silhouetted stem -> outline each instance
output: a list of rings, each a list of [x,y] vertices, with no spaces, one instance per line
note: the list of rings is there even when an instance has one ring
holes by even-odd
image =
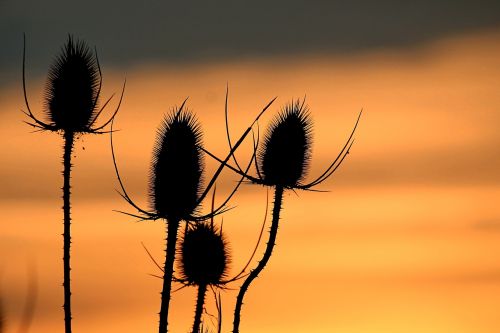
[[[70,263],[70,253],[71,239],[70,228],[71,224],[70,207],[70,193],[71,185],[70,187],[71,169],[71,157],[74,141],[74,133],[70,131],[66,131],[64,134],[63,177],[64,178],[63,185],[63,201],[64,223],[63,241],[64,241],[63,249],[64,253],[63,257],[64,277],[63,285],[64,287],[64,302],[63,309],[64,307],[65,331],[67,333],[71,333],[71,301],[70,270],[71,272]]]
[[[172,278],[174,270],[174,264],[176,251],[177,233],[179,225],[179,221],[167,221],[167,234],[166,255],[164,268],[163,287],[161,294],[161,307],[159,315],[160,316],[159,325],[159,333],[164,333],[168,332],[168,315],[169,309],[170,297]]]
[[[197,301],[195,311],[195,315],[193,327],[193,333],[199,333],[199,330],[201,322],[201,317],[202,315],[205,298],[206,291],[207,289],[207,285],[200,285],[199,287],[198,285],[198,290]]]
[[[1,301],[1,298],[0,301],[0,333],[3,333],[4,329],[4,316],[3,318],[4,313]]]
[[[237,298],[233,324],[233,333],[238,333],[239,329],[241,310],[245,293],[252,282],[265,267],[271,256],[275,244],[278,227],[281,208],[284,188],[277,185],[275,189],[274,205],[273,209],[272,222],[270,229],[269,239],[267,245],[264,255],[255,269],[251,271],[240,288]]]

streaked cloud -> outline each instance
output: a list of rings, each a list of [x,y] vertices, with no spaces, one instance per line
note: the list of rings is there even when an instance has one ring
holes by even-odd
[[[0,54],[0,84],[17,79],[19,74],[22,48],[22,34],[26,33],[28,40],[28,59],[31,73],[37,75],[45,72],[47,65],[62,44],[68,33],[76,34],[98,48],[103,65],[126,68],[146,63],[213,61],[222,62],[245,58],[318,54],[344,54],[390,47],[405,47],[446,37],[486,28],[498,28],[500,21],[500,4],[496,1],[433,1],[405,2],[390,0],[374,2],[363,0],[345,2],[337,1],[309,1],[303,0],[283,1],[219,1],[215,3],[203,1],[144,1],[140,3],[134,1],[106,2],[99,1],[71,2],[59,0],[50,2],[24,1],[3,1],[0,5],[0,38],[3,50]]]
[[[223,115],[225,83],[230,78],[230,118],[233,135],[244,129],[251,117],[275,95],[280,97],[261,124],[261,131],[265,131],[265,124],[283,103],[306,94],[315,123],[311,178],[318,174],[335,157],[347,138],[361,107],[365,109],[351,154],[331,182],[335,186],[359,187],[376,186],[467,186],[499,184],[500,136],[496,126],[500,121],[498,86],[500,74],[496,72],[500,66],[498,58],[490,55],[498,53],[497,33],[446,40],[418,50],[419,56],[405,52],[374,53],[368,56],[325,58],[314,57],[281,62],[259,61],[177,68],[156,66],[138,68],[127,76],[128,84],[123,105],[115,125],[121,130],[115,134],[117,157],[130,188],[142,194],[146,191],[151,151],[157,127],[164,113],[190,95],[187,106],[194,110],[203,125],[205,146],[221,156],[227,151]],[[23,107],[22,90],[14,85],[3,91],[0,107],[3,111],[2,133],[6,149],[0,170],[6,177],[0,192],[2,198],[34,197],[57,197],[59,192],[60,144],[56,135],[30,132],[19,109]],[[108,136],[83,136],[77,143],[75,153],[78,162],[74,174],[79,194],[88,197],[115,195],[116,181],[112,167]],[[33,109],[41,112],[44,82],[32,81],[28,87]],[[120,88],[122,76],[103,68],[105,77],[103,97]],[[240,155],[242,159],[249,150],[249,144]],[[234,179],[227,178],[224,187],[233,183]],[[207,159],[209,169],[216,165]]]

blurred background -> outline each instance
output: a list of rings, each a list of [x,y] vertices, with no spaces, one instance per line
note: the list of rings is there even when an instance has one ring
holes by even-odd
[[[269,265],[250,289],[242,311],[242,332],[282,332],[403,333],[420,332],[497,333],[500,301],[500,130],[500,4],[496,1],[421,1],[417,3],[390,1],[267,1],[173,2],[165,1],[123,2],[0,1],[0,210],[0,300],[5,332],[18,332],[27,299],[36,296],[30,333],[63,331],[61,170],[62,142],[59,134],[34,132],[25,122],[21,75],[24,32],[26,36],[27,90],[32,109],[43,119],[46,72],[70,33],[97,49],[103,73],[102,103],[127,81],[123,103],[115,122],[115,154],[129,195],[146,208],[151,154],[157,128],[165,114],[189,96],[187,104],[202,124],[205,147],[221,157],[227,153],[223,112],[226,83],[229,87],[229,118],[232,137],[238,137],[254,117],[274,96],[279,97],[258,125],[262,135],[273,116],[286,102],[305,96],[314,121],[314,141],[309,180],[320,174],[343,146],[361,109],[363,114],[351,153],[337,172],[318,188],[329,192],[286,192],[277,246]],[[73,331],[102,332],[151,332],[157,329],[161,280],[148,274],[161,274],[143,248],[141,241],[158,261],[163,262],[165,231],[164,222],[138,222],[113,210],[133,212],[115,191],[118,185],[112,164],[109,135],[87,135],[79,137],[73,154],[72,241]],[[266,210],[266,188],[244,184],[230,205],[236,208],[223,215],[224,230],[231,245],[233,275],[240,270],[253,250]],[[196,291],[186,288],[173,294],[171,332],[188,331],[192,323]],[[230,332],[238,281],[223,292],[223,332]],[[221,202],[238,178],[226,171],[217,183],[217,200]],[[251,140],[237,154],[242,163],[249,159]],[[206,180],[217,165],[206,157]],[[104,115],[110,115],[118,103],[115,96]],[[206,311],[216,316],[211,294]],[[215,327],[211,315],[203,316],[207,326]]]

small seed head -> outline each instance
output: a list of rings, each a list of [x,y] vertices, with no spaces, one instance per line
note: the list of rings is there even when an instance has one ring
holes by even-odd
[[[180,273],[182,277],[187,283],[197,285],[217,285],[221,283],[226,276],[229,264],[228,247],[227,243],[224,238],[222,232],[218,231],[216,227],[209,223],[204,222],[192,225],[187,229],[182,241],[181,249],[180,268]]]

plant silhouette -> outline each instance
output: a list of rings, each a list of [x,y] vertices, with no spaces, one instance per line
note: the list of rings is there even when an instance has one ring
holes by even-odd
[[[236,159],[233,157],[236,167],[228,165],[228,167],[254,184],[258,184],[274,188],[274,204],[272,212],[272,220],[266,249],[256,268],[247,276],[238,293],[234,312],[233,333],[238,333],[241,319],[241,311],[244,297],[250,285],[258,276],[260,272],[264,269],[270,258],[276,241],[284,190],[310,190],[330,177],[338,168],[347,156],[354,141],[353,136],[357,127],[361,114],[359,115],[355,125],[344,147],[335,159],[322,174],[310,183],[303,183],[311,159],[312,125],[308,108],[305,104],[305,99],[301,102],[297,100],[287,104],[269,125],[255,163],[257,176],[252,176],[241,169]],[[227,120],[227,97],[226,100],[226,124],[228,144],[232,147]],[[207,151],[210,156],[220,161],[216,156]]]
[[[255,247],[251,255],[246,264],[239,273],[232,277],[227,277],[228,264],[230,264],[229,251],[225,237],[222,233],[222,224],[220,230],[214,226],[214,214],[210,218],[210,222],[187,223],[182,240],[181,250],[181,258],[178,263],[180,270],[180,277],[172,275],[172,281],[178,282],[183,285],[172,292],[175,292],[189,286],[195,285],[199,287],[193,332],[208,332],[208,329],[204,329],[201,319],[205,294],[208,286],[213,292],[218,315],[217,320],[218,333],[222,331],[222,304],[220,293],[215,289],[228,289],[227,285],[235,281],[243,278],[247,276],[246,271],[252,260],[260,243],[266,222],[268,209],[268,198],[266,198],[266,205],[264,219]],[[150,258],[163,273],[164,271],[144,244],[142,245]],[[214,210],[215,193],[216,189],[214,185],[212,200],[212,213]],[[155,277],[162,278],[164,277],[152,274],[150,274]]]
[[[214,224],[214,215],[210,219],[210,223],[206,222],[202,222],[191,226],[187,225],[185,230],[181,248],[180,273],[180,277],[174,277],[174,280],[183,284],[178,290],[190,285],[194,285],[198,286],[198,291],[193,328],[193,333],[209,331],[204,329],[201,318],[207,287],[211,289],[214,294],[218,315],[218,332],[220,333],[222,329],[222,305],[220,294],[216,294],[216,289],[227,289],[228,284],[247,276],[246,271],[252,260],[260,243],[266,221],[268,207],[266,203],[266,212],[262,226],[254,249],[246,264],[239,273],[232,277],[228,277],[228,267],[231,261],[229,255],[229,247],[225,237],[222,232],[222,224],[219,230]],[[215,190],[215,186],[212,201],[212,211],[214,210]],[[156,262],[147,249],[146,250],[152,260]]]
[[[181,245],[181,254],[179,270],[181,280],[187,285],[196,285],[198,289],[192,333],[198,333],[200,329],[201,320],[207,288],[224,284],[224,279],[227,275],[230,260],[229,256],[227,243],[221,231],[214,226],[213,219],[211,223],[203,222],[190,225],[186,228]]]
[[[160,332],[166,332],[172,275],[176,248],[178,228],[181,220],[190,220],[198,205],[198,199],[200,195],[202,172],[203,168],[201,151],[197,148],[201,145],[201,132],[199,126],[191,113],[180,111],[172,114],[165,119],[158,133],[158,138],[154,149],[151,173],[150,196],[155,212],[167,220],[167,243],[160,314],[160,321],[159,328]]]
[[[161,303],[159,317],[159,332],[164,333],[168,331],[168,318],[172,280],[173,278],[178,229],[181,221],[201,222],[224,212],[226,205],[239,187],[243,178],[239,181],[233,190],[220,206],[207,215],[198,214],[202,203],[232,155],[251,130],[252,126],[269,107],[272,103],[274,98],[259,114],[251,125],[243,134],[214,174],[204,191],[201,191],[203,169],[202,156],[203,148],[201,142],[201,130],[192,112],[184,110],[186,99],[178,109],[174,109],[164,120],[158,131],[158,135],[154,151],[150,179],[149,195],[151,204],[151,211],[147,211],[138,206],[130,197],[125,189],[119,173],[114,152],[113,142],[111,130],[111,147],[116,174],[122,191],[121,196],[133,207],[139,211],[139,215],[122,212],[123,213],[144,220],[153,220],[162,219],[166,220],[167,228],[166,253],[164,267],[163,286],[161,294]],[[251,160],[246,169],[248,171],[251,165]]]
[[[107,133],[103,129],[111,122],[118,112],[123,96],[125,83],[123,87],[119,103],[116,109],[109,119],[100,126],[95,125],[101,113],[110,101],[112,96],[98,109],[102,78],[97,53],[93,53],[84,41],[74,40],[70,34],[66,43],[52,65],[49,70],[45,93],[45,110],[46,121],[38,119],[31,110],[26,91],[25,67],[26,57],[26,39],[24,39],[22,77],[23,75],[23,91],[27,111],[22,111],[30,118],[26,123],[41,131],[50,131],[60,133],[64,139],[63,160],[63,204],[64,226],[63,238],[64,304],[65,333],[70,333],[72,316],[71,311],[70,247],[71,243],[71,225],[70,184],[72,163],[71,158],[73,151],[75,136],[88,133],[93,134]]]

